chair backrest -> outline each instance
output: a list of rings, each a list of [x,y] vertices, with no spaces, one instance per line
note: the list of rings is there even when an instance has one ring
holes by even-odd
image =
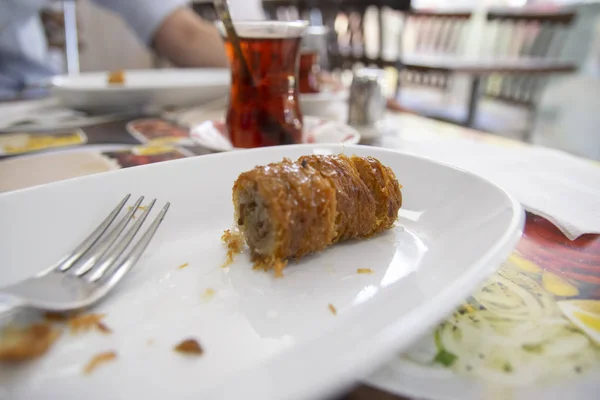
[[[569,30],[575,18],[575,12],[567,9],[549,12],[545,11],[532,11],[520,9],[491,9],[488,13],[485,40],[490,43],[484,56],[511,58],[521,57],[545,59],[559,59]],[[506,76],[498,75],[489,77],[484,88],[483,95],[489,98],[527,107],[533,107],[546,80],[545,76],[538,76],[534,74],[525,74],[521,76]]]
[[[274,19],[286,20],[300,18],[309,20],[312,24],[328,26],[329,30],[328,45],[330,69],[347,69],[358,63],[380,67],[396,65],[397,60],[385,60],[382,54],[384,31],[384,14],[392,12],[405,11],[410,9],[411,0],[263,0],[263,7],[269,18]],[[376,49],[370,48],[369,43],[377,43]],[[365,40],[366,36],[374,36],[373,40]],[[374,21],[375,25],[366,23],[367,20]]]
[[[459,54],[463,37],[466,32],[471,15],[471,11],[453,10],[412,10],[406,14],[402,36],[402,54]],[[400,86],[421,86],[445,90],[450,84],[452,78],[450,73],[438,70],[416,69],[404,67],[400,72]]]
[[[445,11],[413,10],[407,14],[403,34],[403,53],[415,53],[454,54],[458,52],[462,37],[471,15],[471,11]]]

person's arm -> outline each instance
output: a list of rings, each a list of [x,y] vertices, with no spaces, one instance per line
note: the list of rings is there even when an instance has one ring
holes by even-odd
[[[48,3],[43,0],[0,0],[0,31],[11,24],[22,24],[24,20],[26,20],[37,14]]]
[[[128,24],[142,41],[156,50],[158,54],[166,58],[176,66],[187,67],[222,67],[228,65],[222,40],[213,24],[203,20],[191,9],[187,6],[188,0],[94,0],[94,2],[111,10],[123,17]]]
[[[192,10],[186,7],[177,9],[166,17],[155,33],[152,45],[158,54],[166,58],[175,65],[181,67],[223,67],[227,65],[227,60],[222,39],[212,23],[204,21]]]

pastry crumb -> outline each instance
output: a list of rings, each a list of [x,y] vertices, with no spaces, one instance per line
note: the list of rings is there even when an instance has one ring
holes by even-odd
[[[233,262],[236,255],[241,253],[243,249],[244,241],[241,233],[236,230],[232,232],[232,230],[226,229],[221,237],[221,241],[226,245],[227,249],[226,260],[222,267],[223,268],[227,267]]]
[[[189,263],[185,263],[180,265],[179,264],[178,269],[183,269],[187,267],[188,265],[189,267]]]
[[[208,288],[203,292],[202,297],[205,301],[208,301],[212,299],[216,292],[215,290],[211,288]]]
[[[196,339],[190,339],[192,338],[181,341],[175,348],[175,351],[185,354],[196,355],[198,356],[203,354],[203,350],[202,348]]]
[[[69,318],[68,314],[57,312],[48,312],[44,313],[44,319],[49,322],[66,322]]]
[[[330,311],[333,315],[337,315],[337,309],[331,304],[329,304],[328,307]]]
[[[16,362],[29,360],[37,358],[46,353],[60,335],[61,331],[55,328],[49,323],[38,323],[23,328],[9,327],[5,328],[0,337],[0,361],[7,362]]]
[[[152,346],[154,344],[155,340],[151,338],[152,339],[148,339],[146,343],[148,347],[149,346]]]
[[[112,332],[112,331],[107,325],[100,321],[98,321],[96,325],[96,328],[101,332],[105,334],[111,334]]]
[[[93,328],[95,328],[104,333],[109,333],[112,331],[101,321],[105,316],[105,314],[84,314],[78,315],[72,317],[67,320],[67,325],[69,326],[71,334],[77,334],[83,332],[87,332]]]
[[[286,266],[288,262],[287,260],[283,260],[276,258],[271,257],[264,259],[260,258],[255,260],[254,264],[253,269],[267,271],[273,268],[274,272],[274,276],[277,278],[281,278],[284,276],[283,271]]]
[[[372,269],[368,268],[358,268],[357,271],[358,274],[370,274],[375,272]]]
[[[136,217],[135,213],[139,210],[144,210],[148,207],[144,206],[140,205],[140,207],[139,205],[134,213],[133,212],[132,219],[135,219]],[[128,211],[131,211],[133,208],[133,206],[128,206]]]
[[[104,363],[115,360],[117,356],[116,352],[112,351],[108,351],[94,355],[92,358],[84,368],[84,374],[88,375],[92,373],[97,367]]]
[[[105,316],[105,314],[81,314],[71,313],[71,316],[67,313],[53,312],[47,312],[44,314],[44,318],[47,322],[60,323],[65,323],[69,326],[71,334],[76,334],[82,332],[86,332],[95,327],[99,331],[105,334],[109,334],[113,332],[106,324],[101,321]]]

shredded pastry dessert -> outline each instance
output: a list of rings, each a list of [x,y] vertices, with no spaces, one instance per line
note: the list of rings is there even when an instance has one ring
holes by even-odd
[[[46,353],[60,335],[61,331],[53,326],[49,323],[39,323],[24,327],[9,327],[5,328],[0,337],[0,361],[7,362],[14,362],[25,361],[37,358]]]
[[[341,155],[315,155],[303,156],[294,162],[286,158],[281,162],[257,167],[240,175],[233,186],[233,200],[236,223],[250,249],[256,268],[274,269],[276,276],[280,276],[288,259],[301,257],[324,249],[336,243],[351,239],[366,238],[393,227],[402,203],[401,186],[392,170],[373,157],[348,156]]]

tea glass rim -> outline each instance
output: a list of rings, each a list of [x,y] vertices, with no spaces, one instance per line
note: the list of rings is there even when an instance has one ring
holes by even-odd
[[[232,21],[237,34],[241,38],[293,38],[302,37],[309,25],[309,21],[300,19],[291,21],[269,20],[242,20]],[[222,21],[219,20],[214,23],[222,37],[227,37]],[[283,31],[272,31],[275,29],[280,29]]]

